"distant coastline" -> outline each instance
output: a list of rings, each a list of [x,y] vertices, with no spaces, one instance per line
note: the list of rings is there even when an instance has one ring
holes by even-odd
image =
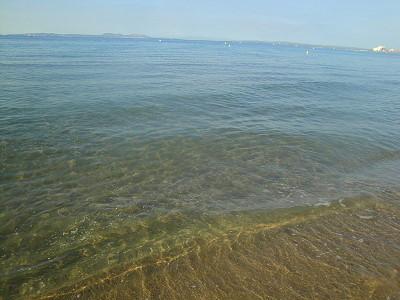
[[[0,34],[0,37],[31,37],[44,38],[48,37],[77,38],[98,38],[121,39],[142,39],[164,41],[197,41],[220,42],[224,42],[228,41],[231,43],[251,43],[270,44],[274,46],[285,46],[309,48],[314,50],[319,49],[344,50],[350,51],[369,52],[400,53],[400,50],[392,51],[376,51],[377,48],[371,48],[373,49],[365,48],[341,46],[325,45],[302,43],[298,42],[278,41],[249,40],[226,40],[186,38],[153,37],[143,34],[122,34],[114,33],[92,34],[73,34],[51,33],[22,33],[20,34]]]
[[[1,36],[11,36],[32,37],[94,37],[115,38],[133,38],[137,39],[137,38],[141,39],[150,38],[152,37],[146,35],[140,34],[122,34],[108,33],[104,33],[99,35],[83,34],[68,34],[46,33],[24,33],[22,34],[4,34],[0,35]]]

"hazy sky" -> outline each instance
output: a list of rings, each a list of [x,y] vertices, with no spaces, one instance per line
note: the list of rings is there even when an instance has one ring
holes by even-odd
[[[120,33],[140,33],[158,37],[259,40],[271,41],[275,40],[349,46],[370,47],[382,44],[388,47],[400,47],[400,0],[280,0],[276,1],[264,0],[201,0],[195,1],[183,0],[12,0],[0,0],[0,34],[13,33],[44,32],[96,34],[107,32]]]

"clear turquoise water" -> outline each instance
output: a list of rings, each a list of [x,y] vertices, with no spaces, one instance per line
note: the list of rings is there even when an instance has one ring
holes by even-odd
[[[308,49],[252,43],[233,43],[229,48],[220,42],[168,41],[90,38],[32,38],[0,37],[0,280],[3,295],[12,296],[43,293],[68,282],[73,283],[113,266],[145,256],[162,241],[177,243],[192,232],[190,228],[207,228],[206,217],[258,209],[262,210],[324,203],[343,197],[397,190],[400,180],[400,56],[325,49]],[[181,218],[165,221],[172,214]]]

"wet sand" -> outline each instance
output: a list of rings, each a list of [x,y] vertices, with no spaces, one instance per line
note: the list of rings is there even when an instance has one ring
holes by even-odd
[[[64,288],[54,290],[39,299],[400,299],[400,209],[397,205],[367,197],[338,201],[328,206],[294,208],[263,212],[257,211],[234,213],[222,216],[215,216],[209,222],[209,228],[199,231],[190,238],[172,247],[161,247],[154,254],[134,263],[121,266]]]

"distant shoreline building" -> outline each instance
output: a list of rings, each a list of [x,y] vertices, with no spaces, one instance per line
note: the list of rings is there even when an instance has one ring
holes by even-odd
[[[384,46],[380,45],[381,46],[378,46],[372,49],[373,52],[390,53],[400,53],[400,49],[392,49],[394,48],[389,49]]]

